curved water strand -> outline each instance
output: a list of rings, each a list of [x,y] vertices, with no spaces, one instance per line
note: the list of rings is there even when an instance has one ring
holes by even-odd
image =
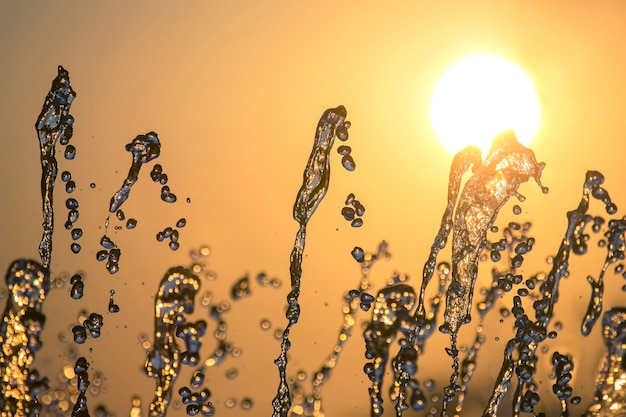
[[[469,178],[462,191],[455,212],[453,230],[452,253],[452,280],[447,290],[446,307],[442,331],[455,334],[462,325],[471,321],[470,311],[474,285],[476,281],[479,257],[486,243],[486,233],[492,226],[502,206],[513,196],[519,196],[517,188],[532,177],[545,193],[548,189],[541,185],[540,177],[545,164],[537,162],[533,152],[518,142],[513,131],[506,131],[494,139],[492,146],[482,165],[474,169],[474,175]]]
[[[313,148],[303,175],[303,183],[298,193],[293,209],[293,216],[300,226],[297,233],[290,259],[291,290],[287,296],[287,309],[286,316],[289,322],[283,331],[280,356],[274,361],[278,367],[280,380],[277,393],[272,402],[274,417],[286,417],[291,407],[291,398],[288,385],[286,371],[288,361],[287,352],[290,347],[289,333],[292,326],[298,321],[300,310],[298,300],[300,292],[300,283],[302,272],[302,260],[304,249],[307,223],[327,192],[330,179],[330,151],[334,142],[337,128],[344,125],[345,118],[347,114],[345,107],[340,106],[333,109],[326,110],[318,122]]]
[[[41,184],[43,219],[43,233],[39,251],[43,268],[49,268],[51,260],[52,248],[52,237],[54,225],[53,198],[54,185],[57,175],[56,144],[58,140],[65,145],[72,136],[74,119],[69,113],[73,101],[76,95],[70,84],[69,72],[59,65],[58,74],[54,80],[35,124],[40,147],[42,171]]]

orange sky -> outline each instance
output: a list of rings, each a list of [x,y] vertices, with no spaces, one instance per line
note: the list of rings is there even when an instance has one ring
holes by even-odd
[[[556,250],[566,224],[565,211],[577,205],[586,169],[602,170],[622,216],[624,204],[626,98],[626,6],[620,1],[497,2],[404,1],[385,6],[382,2],[289,2],[209,1],[176,6],[166,2],[30,3],[3,2],[0,6],[0,52],[3,56],[1,116],[3,151],[0,155],[0,195],[4,196],[0,266],[18,257],[36,257],[41,234],[40,169],[37,140],[33,125],[59,64],[68,69],[77,97],[73,104],[75,161],[67,161],[59,154],[59,171],[70,170],[77,183],[83,249],[79,255],[70,254],[62,183],[56,184],[57,225],[52,265],[53,273],[85,271],[87,288],[84,300],[74,303],[63,290],[51,293],[44,309],[49,318],[44,334],[46,346],[38,356],[44,369],[59,370],[57,353],[65,347],[55,337],[73,325],[80,308],[105,310],[110,288],[116,290],[121,313],[106,316],[104,337],[77,348],[99,369],[109,377],[109,393],[88,399],[91,407],[102,400],[121,416],[128,412],[130,393],[140,394],[147,402],[154,383],[139,372],[144,353],[137,343],[137,334],[152,330],[153,295],[164,272],[172,265],[189,263],[188,251],[205,243],[211,245],[210,267],[220,275],[217,284],[202,283],[217,299],[227,297],[227,285],[243,275],[263,270],[284,280],[281,290],[258,289],[256,296],[236,304],[228,317],[233,339],[242,345],[243,357],[214,370],[208,382],[217,402],[250,393],[256,402],[250,415],[268,415],[278,379],[272,360],[278,355],[278,343],[257,325],[262,316],[271,319],[273,328],[284,326],[282,312],[287,291],[289,254],[297,227],[290,214],[320,115],[327,108],[345,104],[351,125],[349,142],[358,169],[347,173],[333,151],[330,191],[311,220],[305,253],[301,321],[294,329],[291,372],[301,368],[311,373],[328,353],[340,324],[341,294],[357,285],[360,271],[348,253],[355,244],[372,251],[381,239],[389,241],[393,260],[376,266],[373,278],[375,292],[395,270],[409,274],[415,287],[443,211],[450,156],[434,136],[428,117],[428,104],[437,78],[454,62],[473,53],[493,53],[515,62],[532,77],[542,106],[542,122],[532,147],[539,160],[547,163],[542,180],[551,190],[546,196],[530,182],[519,190],[528,197],[523,218],[535,222],[537,262]],[[131,158],[124,148],[136,135],[156,130],[163,146],[159,159],[180,202],[169,206],[158,200],[159,187],[150,181],[147,166],[124,206],[127,216],[139,219],[138,229],[115,234],[123,253],[120,273],[111,277],[95,258],[110,198],[127,174]],[[367,403],[362,341],[358,331],[329,386],[325,407],[329,415],[362,415]],[[350,191],[367,207],[362,229],[352,229],[339,213]],[[157,242],[153,235],[182,216],[187,218],[178,253]],[[588,399],[593,388],[589,383],[603,350],[598,344],[588,363],[582,364],[575,390]],[[563,320],[573,339],[564,336],[550,347],[567,343],[575,357],[583,337],[575,333],[582,312],[579,307]],[[598,274],[600,263],[578,262],[581,273],[564,283],[588,296],[585,274]],[[450,361],[435,349],[430,354],[441,362],[424,361],[424,371],[445,382]],[[606,306],[617,305],[625,297],[616,276]],[[239,378],[213,387],[230,366],[240,369]],[[488,338],[502,330],[506,340],[509,328],[495,323]],[[114,362],[107,357],[112,349],[120,349]],[[596,343],[600,334],[598,328],[590,337]],[[499,359],[501,344],[492,350]]]

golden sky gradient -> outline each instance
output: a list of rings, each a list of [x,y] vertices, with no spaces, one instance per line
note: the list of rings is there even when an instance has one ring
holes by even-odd
[[[527,197],[520,220],[533,221],[537,243],[525,275],[547,268],[542,259],[556,251],[566,225],[566,211],[577,206],[586,169],[598,169],[607,176],[606,186],[623,214],[626,202],[625,181],[626,81],[626,5],[620,1],[487,1],[309,2],[171,2],[1,2],[0,21],[2,149],[0,161],[2,208],[0,267],[19,257],[37,258],[41,232],[40,162],[37,137],[33,126],[59,64],[68,69],[77,97],[73,104],[75,160],[68,161],[58,154],[59,171],[70,170],[79,188],[72,196],[80,202],[81,254],[71,254],[69,233],[64,229],[66,193],[57,181],[55,243],[51,269],[54,274],[85,272],[86,293],[82,301],[72,301],[64,289],[51,292],[44,308],[48,318],[38,364],[55,381],[66,345],[56,337],[75,324],[80,309],[105,313],[110,289],[114,289],[121,313],[105,315],[103,337],[76,348],[108,378],[108,392],[87,398],[91,409],[102,401],[119,416],[127,414],[133,393],[149,403],[154,383],[141,373],[144,356],[137,335],[152,332],[153,298],[163,274],[170,266],[190,264],[189,251],[206,243],[213,249],[208,264],[220,277],[213,283],[203,280],[201,292],[212,291],[215,299],[227,299],[229,284],[244,275],[264,271],[283,280],[281,289],[253,288],[253,297],[234,304],[227,317],[231,339],[242,348],[242,356],[210,371],[206,380],[223,415],[242,415],[241,408],[223,409],[224,399],[251,396],[255,404],[249,415],[269,415],[279,376],[273,362],[280,349],[272,334],[259,329],[260,318],[270,318],[273,329],[287,324],[282,314],[289,276],[289,255],[297,228],[291,210],[312,145],[317,122],[324,109],[344,105],[352,125],[348,142],[358,168],[346,172],[334,150],[330,189],[310,223],[303,267],[302,318],[293,331],[290,371],[314,372],[331,349],[341,322],[341,296],[359,283],[359,268],[349,255],[355,244],[372,251],[382,239],[388,240],[393,259],[376,265],[372,273],[375,293],[395,270],[409,275],[415,288],[445,206],[448,171],[452,158],[434,135],[429,119],[429,102],[437,79],[451,64],[473,53],[497,54],[521,66],[533,80],[541,103],[541,125],[531,148],[547,165],[542,179],[551,192],[546,196],[531,182],[519,189]],[[160,162],[179,201],[171,206],[162,202],[146,165],[123,208],[127,216],[138,219],[138,228],[110,234],[122,250],[121,272],[111,277],[95,258],[111,198],[127,174],[132,157],[123,149],[136,135],[156,131],[162,143]],[[604,254],[573,261],[571,278],[562,285],[562,336],[549,343],[550,349],[567,348],[575,359],[574,391],[587,406],[593,391],[592,381],[603,352],[599,325],[586,340],[577,330],[588,295],[587,273],[597,276]],[[365,415],[368,404],[361,332],[357,330],[327,388],[324,405],[328,416]],[[467,415],[488,396],[512,323],[494,319],[487,329],[488,341]],[[439,391],[449,376],[450,361],[441,348],[448,340],[438,334],[420,364],[420,371],[439,382]],[[363,228],[352,229],[339,213],[351,191],[366,206]],[[180,233],[181,250],[173,252],[153,236],[183,216],[188,224]],[[618,276],[608,278],[605,308],[624,303],[623,280]],[[553,395],[543,394],[545,409],[558,405]],[[501,212],[502,225],[511,220],[511,203]],[[474,336],[469,325],[460,332],[465,344]],[[240,371],[233,381],[222,376],[230,367]],[[204,353],[210,352],[212,340],[207,337]],[[549,356],[541,358],[547,376]],[[546,376],[544,387],[548,392],[552,383]],[[185,415],[182,407],[170,415]],[[189,380],[185,372],[177,385]]]

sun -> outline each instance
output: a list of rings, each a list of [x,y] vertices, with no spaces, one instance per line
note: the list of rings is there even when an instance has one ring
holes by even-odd
[[[482,54],[471,56],[457,62],[442,75],[436,84],[431,101],[430,114],[434,131],[445,147],[453,154],[471,144],[479,147],[484,157],[489,149],[493,137],[507,129],[512,129],[521,143],[528,146],[538,131],[540,120],[540,104],[533,83],[527,74],[519,67],[510,61],[494,55]]]

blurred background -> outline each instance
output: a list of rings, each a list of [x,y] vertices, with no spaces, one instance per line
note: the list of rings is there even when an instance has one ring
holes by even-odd
[[[215,350],[214,327],[199,299],[209,290],[215,303],[228,300],[228,338],[242,353],[207,371],[206,382],[219,415],[269,415],[279,379],[274,360],[280,352],[274,333],[285,326],[284,310],[289,281],[289,256],[297,228],[291,212],[313,141],[317,121],[324,110],[342,104],[347,108],[355,172],[345,171],[333,150],[330,190],[309,224],[303,266],[300,322],[293,328],[288,373],[314,373],[332,349],[342,322],[341,307],[345,292],[359,285],[360,269],[349,253],[355,245],[374,252],[382,239],[387,240],[392,259],[375,264],[371,274],[374,295],[395,271],[407,274],[416,289],[446,202],[447,180],[452,157],[434,135],[429,119],[429,103],[437,78],[453,63],[473,53],[493,53],[518,64],[532,78],[541,102],[541,127],[531,147],[546,166],[542,179],[551,192],[545,196],[533,182],[519,188],[527,198],[516,221],[531,221],[536,244],[521,272],[526,276],[550,269],[544,259],[556,252],[566,226],[566,211],[577,207],[587,169],[601,170],[621,216],[624,208],[626,69],[626,6],[622,1],[399,2],[255,2],[238,0],[226,2],[4,2],[0,5],[2,151],[0,157],[2,208],[0,258],[2,269],[19,257],[37,259],[42,230],[39,147],[34,125],[59,64],[67,68],[77,97],[73,104],[75,160],[66,160],[58,144],[59,172],[70,171],[78,189],[71,195],[80,202],[81,252],[72,254],[70,233],[62,227],[67,217],[65,185],[58,179],[55,194],[56,224],[51,270],[61,284],[48,295],[43,310],[48,317],[35,366],[59,389],[66,382],[58,377],[73,355],[85,356],[91,364],[90,381],[98,371],[101,384],[88,394],[89,410],[102,403],[118,416],[128,415],[133,395],[141,397],[144,414],[154,393],[154,381],[143,374],[147,340],[154,338],[154,296],[168,267],[192,264],[191,252],[206,244],[212,252],[203,261],[216,276],[202,281],[193,319],[206,318],[210,326],[201,351],[203,360]],[[592,399],[596,372],[604,354],[600,325],[585,339],[578,330],[591,292],[585,276],[598,276],[605,254],[595,246],[588,256],[572,259],[570,278],[562,283],[556,318],[563,327],[538,362],[542,411],[556,410],[559,404],[551,392],[550,357],[554,350],[573,355],[575,369],[572,387],[584,400],[573,412],[580,415]],[[179,201],[171,205],[160,200],[160,186],[149,179],[153,164],[145,165],[123,208],[127,218],[137,218],[137,229],[128,230],[112,216],[108,234],[121,248],[120,272],[111,276],[96,258],[111,198],[128,173],[132,156],[123,148],[137,135],[157,131],[162,145],[159,160]],[[368,381],[363,371],[364,345],[359,326],[325,388],[323,406],[328,416],[360,416],[368,414]],[[485,325],[486,342],[468,396],[465,415],[476,415],[483,409],[501,362],[503,346],[512,335],[513,319],[500,316],[496,307]],[[420,362],[419,378],[434,380],[439,397],[449,377],[451,361],[444,351],[449,339],[438,332],[432,337]],[[83,313],[104,314],[103,337],[74,345],[70,331]],[[362,228],[354,228],[339,214],[348,194],[353,192],[366,208]],[[622,277],[611,272],[606,277],[605,309],[626,303]],[[177,252],[155,239],[155,234],[185,217]],[[252,296],[236,301],[230,298],[230,285],[249,274]],[[85,295],[80,301],[69,297],[69,276],[84,273]],[[260,271],[283,281],[280,288],[259,286],[255,278]],[[475,322],[461,328],[460,344],[473,341]],[[512,200],[501,212],[497,225],[513,221]],[[106,313],[110,290],[114,290],[120,313]],[[478,288],[490,284],[487,263],[477,282]],[[175,388],[188,384],[191,370],[185,366]],[[171,407],[169,416],[186,415],[180,403]],[[360,311],[356,320],[367,320],[370,314]],[[598,203],[591,212],[605,214]],[[242,408],[247,397],[254,405]]]

